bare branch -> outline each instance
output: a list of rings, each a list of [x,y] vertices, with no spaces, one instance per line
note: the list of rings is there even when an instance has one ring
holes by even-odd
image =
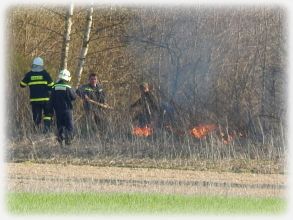
[[[27,22],[27,24],[32,26],[37,27],[41,29],[45,29],[46,30],[54,33],[60,36],[63,36],[63,34],[54,30],[50,28],[39,25],[35,23]]]

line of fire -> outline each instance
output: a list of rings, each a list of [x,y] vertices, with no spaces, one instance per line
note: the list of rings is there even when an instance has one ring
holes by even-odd
[[[185,130],[174,129],[170,126],[166,126],[164,129],[168,131],[172,132],[172,134],[179,136],[189,135],[199,140],[202,139],[206,138],[207,136],[212,134],[217,136],[224,144],[227,144],[234,140],[236,137],[240,138],[244,137],[244,136],[243,132],[237,132],[236,130],[232,131],[226,131],[227,129],[219,125],[213,124],[198,124],[192,128]],[[155,131],[154,132],[155,129],[150,125],[144,125],[146,126],[142,127],[137,126],[132,128],[132,133],[134,136],[141,137],[149,137],[153,135]]]
[[[182,118],[185,117],[179,114],[183,111],[178,110],[178,106],[173,100],[167,103],[165,102],[159,104],[157,97],[153,93],[153,88],[149,83],[144,83],[140,85],[140,90],[141,94],[139,99],[135,103],[131,105],[131,108],[136,108],[138,109],[135,113],[133,118],[132,135],[137,137],[144,138],[160,135],[162,131],[163,131],[178,137],[181,138],[189,136],[198,140],[202,140],[206,138],[211,135],[218,138],[223,144],[227,144],[232,142],[236,138],[243,138],[247,136],[245,130],[238,128],[233,129],[228,127],[213,123],[196,123],[186,126],[182,125]]]

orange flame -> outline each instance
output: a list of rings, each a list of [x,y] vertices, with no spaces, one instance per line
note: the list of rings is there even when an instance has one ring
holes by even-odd
[[[218,127],[214,124],[201,124],[203,125],[199,125],[191,129],[190,133],[195,137],[199,139],[203,138],[204,137],[209,133],[216,129]]]
[[[147,126],[143,127],[134,127],[132,131],[132,134],[136,136],[144,137],[148,137],[148,136],[152,135],[153,131],[153,129],[151,127]]]
[[[235,131],[234,133],[227,134],[221,133],[221,138],[223,143],[226,144],[231,143],[229,142],[233,141],[236,136],[236,135]]]

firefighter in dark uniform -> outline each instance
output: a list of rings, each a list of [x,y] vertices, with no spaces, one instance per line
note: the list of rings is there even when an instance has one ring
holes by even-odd
[[[82,98],[83,102],[83,106],[86,114],[86,120],[87,128],[88,132],[93,131],[97,129],[101,131],[105,131],[107,128],[107,123],[105,113],[102,107],[96,104],[98,103],[105,104],[106,98],[105,92],[104,91],[102,87],[98,82],[97,76],[95,73],[91,73],[88,78],[89,82],[90,83],[80,86],[77,90],[77,95],[78,95]]]
[[[130,106],[130,109],[139,108],[138,112],[133,119],[138,121],[138,125],[139,127],[143,127],[151,125],[152,127],[157,126],[158,119],[159,113],[159,109],[158,101],[157,99],[151,91],[151,87],[148,83],[144,82],[139,86],[141,95],[139,99],[134,103]]]
[[[48,72],[44,68],[44,63],[42,58],[37,57],[33,60],[31,72],[26,73],[24,77],[20,83],[20,86],[23,87],[29,86],[30,92],[30,102],[32,107],[33,119],[34,123],[38,128],[42,120],[42,116],[44,112],[43,122],[44,120],[44,133],[48,132],[50,128],[51,123],[52,111],[49,106],[49,98],[51,89],[54,84]]]
[[[56,116],[57,128],[57,139],[61,146],[64,139],[66,145],[70,145],[73,138],[73,133],[74,129],[73,122],[73,113],[72,111],[73,107],[72,103],[76,98],[76,94],[69,84],[71,79],[70,72],[65,69],[60,72],[58,76],[58,80],[53,87],[51,97],[50,103],[55,112]]]

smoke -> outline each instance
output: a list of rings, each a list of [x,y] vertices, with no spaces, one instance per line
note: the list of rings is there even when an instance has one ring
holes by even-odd
[[[164,96],[163,101],[167,102],[173,100],[187,116],[199,121],[208,120],[219,121],[224,124],[228,120],[235,124],[246,124],[250,121],[246,117],[249,111],[253,115],[258,115],[261,108],[270,109],[271,112],[280,112],[280,108],[284,109],[284,101],[281,105],[277,100],[284,100],[282,91],[284,80],[277,81],[268,71],[271,65],[277,66],[282,69],[280,61],[285,54],[281,52],[283,47],[281,41],[283,35],[279,31],[282,24],[281,10],[277,8],[245,7],[239,8],[205,8],[201,7],[187,8],[156,8],[152,7],[135,10],[136,19],[132,27],[136,26],[129,35],[132,36],[131,52],[135,54],[139,77],[156,85]],[[274,107],[270,107],[266,104],[273,102]],[[277,60],[272,57],[279,57]],[[282,74],[281,70],[278,74]]]

